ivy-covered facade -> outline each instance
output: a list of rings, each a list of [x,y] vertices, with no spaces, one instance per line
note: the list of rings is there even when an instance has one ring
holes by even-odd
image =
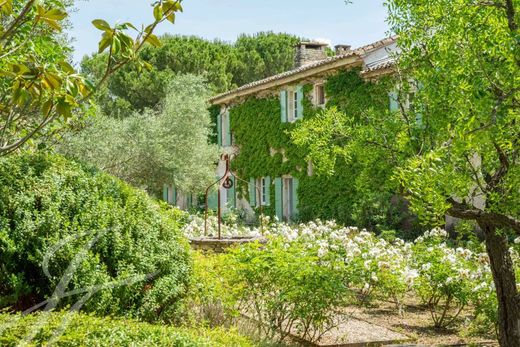
[[[231,171],[239,178],[232,189],[221,188],[221,205],[248,212],[251,216],[262,208],[264,213],[288,221],[308,220],[317,218],[338,220],[342,223],[376,227],[380,219],[387,221],[392,218],[391,214],[400,209],[391,191],[379,193],[373,201],[365,196],[359,200],[360,194],[367,194],[362,176],[371,175],[366,169],[368,160],[384,160],[384,158],[362,157],[347,162],[337,161],[333,176],[316,174],[313,164],[307,157],[306,149],[295,145],[291,140],[290,133],[303,120],[311,118],[326,108],[335,107],[339,110],[360,118],[368,108],[373,112],[386,112],[398,106],[390,94],[394,84],[392,58],[397,50],[393,37],[353,50],[346,46],[338,46],[334,57],[325,57],[325,46],[313,42],[300,44],[297,48],[295,69],[239,88],[211,99],[217,126],[217,140],[223,151],[231,156]],[[219,164],[217,175],[224,175],[225,162]],[[377,171],[374,176],[387,180],[389,175]],[[356,166],[363,164],[363,172]]]

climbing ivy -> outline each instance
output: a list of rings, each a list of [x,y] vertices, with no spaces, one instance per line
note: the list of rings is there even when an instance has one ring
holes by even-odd
[[[231,127],[235,143],[240,147],[239,153],[232,162],[232,168],[241,177],[245,179],[269,176],[273,178],[289,174],[299,179],[298,195],[299,199],[299,216],[303,221],[316,218],[333,219],[346,224],[359,226],[381,231],[390,229],[415,228],[413,221],[407,214],[398,193],[399,187],[391,180],[392,172],[392,163],[374,151],[359,152],[348,160],[340,159],[336,161],[333,176],[317,174],[308,175],[307,147],[297,146],[291,139],[291,133],[304,122],[311,119],[324,110],[313,105],[310,96],[313,90],[312,85],[308,84],[304,86],[304,120],[299,120],[293,123],[282,123],[280,115],[281,111],[278,95],[264,98],[250,97],[242,103],[231,108]],[[373,112],[385,113],[389,112],[389,99],[388,94],[393,84],[392,78],[384,78],[376,82],[365,81],[360,75],[360,70],[340,71],[328,78],[324,86],[327,98],[326,109],[336,107],[339,111],[349,114],[357,122],[361,122]],[[267,214],[274,215],[274,205],[264,209]],[[248,190],[244,185],[239,189],[245,197]],[[271,186],[271,201],[274,201],[274,190]]]

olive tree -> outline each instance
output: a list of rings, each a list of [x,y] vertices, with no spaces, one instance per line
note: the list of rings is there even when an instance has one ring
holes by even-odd
[[[158,110],[147,110],[119,119],[101,114],[91,119],[81,131],[67,135],[66,141],[62,141],[58,148],[63,154],[91,163],[101,169],[151,193],[158,193],[165,182],[173,184],[187,192],[201,191],[214,177],[215,163],[218,159],[218,147],[210,144],[208,139],[212,131],[207,99],[211,96],[205,80],[202,76],[186,75],[178,75],[173,78],[166,89],[166,96]]]

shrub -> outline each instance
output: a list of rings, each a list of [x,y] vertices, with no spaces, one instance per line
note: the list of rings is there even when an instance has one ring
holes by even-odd
[[[108,347],[117,346],[160,346],[193,347],[203,346],[212,347],[248,347],[253,345],[249,340],[233,331],[220,328],[216,329],[209,329],[199,328],[195,330],[173,327],[166,325],[153,325],[128,319],[100,318],[84,314],[72,313],[69,324],[53,345],[61,347],[88,346]],[[60,327],[63,320],[67,318],[66,313],[51,313],[46,317],[44,313],[25,316],[0,314],[0,346],[17,346],[37,324],[41,318],[44,322],[42,328],[28,346],[40,346],[50,341],[55,333]],[[1,329],[10,323],[15,323],[9,328]]]
[[[141,317],[147,320],[171,321],[180,307],[180,302],[186,295],[191,269],[188,244],[178,230],[176,211],[153,201],[144,192],[134,189],[117,179],[94,169],[68,160],[59,156],[44,154],[25,154],[0,160],[0,265],[0,307],[11,307],[15,309],[25,309],[50,297],[61,280],[64,292],[97,286],[106,286],[104,290],[93,291],[82,309],[103,314],[115,314]],[[58,306],[72,305],[86,293],[60,299]],[[48,274],[43,270],[48,259]],[[153,274],[151,278],[144,277]]]
[[[440,328],[447,327],[453,323],[464,308],[471,300],[477,279],[483,276],[482,269],[475,260],[474,254],[471,250],[460,248],[454,249],[448,246],[445,239],[447,235],[444,230],[435,229],[430,232],[426,232],[424,237],[420,237],[415,243],[412,249],[413,254],[412,258],[419,275],[415,283],[415,290],[430,310],[435,327]]]
[[[212,327],[229,325],[237,313],[234,309],[236,302],[228,282],[223,274],[227,265],[225,261],[226,255],[220,254],[193,252],[194,262],[191,290],[187,302],[187,306],[189,307],[187,320],[194,326],[208,325]]]
[[[239,311],[244,313],[255,321],[260,332],[273,339],[276,335],[281,342],[288,337],[290,333],[295,333],[310,341],[317,341],[323,333],[337,325],[334,310],[344,306],[349,297],[345,279],[344,262],[334,253],[322,254],[319,246],[310,246],[299,240],[288,242],[284,237],[271,237],[268,243],[264,245],[258,242],[247,244],[230,251],[226,260],[226,275],[239,303]]]

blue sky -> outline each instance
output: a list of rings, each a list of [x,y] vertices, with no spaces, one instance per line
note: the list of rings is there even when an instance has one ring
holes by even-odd
[[[327,39],[333,44],[350,44],[355,47],[375,41],[384,37],[388,29],[385,21],[386,11],[382,0],[354,0],[353,4],[345,5],[344,0],[183,0],[184,12],[179,14],[175,26],[164,22],[157,32],[159,34],[166,33],[198,36],[210,39],[218,38],[227,41],[233,41],[241,33],[255,33],[261,31],[285,32],[312,39]],[[92,19],[101,18],[107,20],[111,24],[117,21],[130,21],[134,24],[145,24],[152,21],[151,0],[77,0],[76,5],[77,10],[71,17],[73,27],[70,31],[75,49],[75,61],[79,61],[84,55],[96,51],[100,33],[91,24]]]

